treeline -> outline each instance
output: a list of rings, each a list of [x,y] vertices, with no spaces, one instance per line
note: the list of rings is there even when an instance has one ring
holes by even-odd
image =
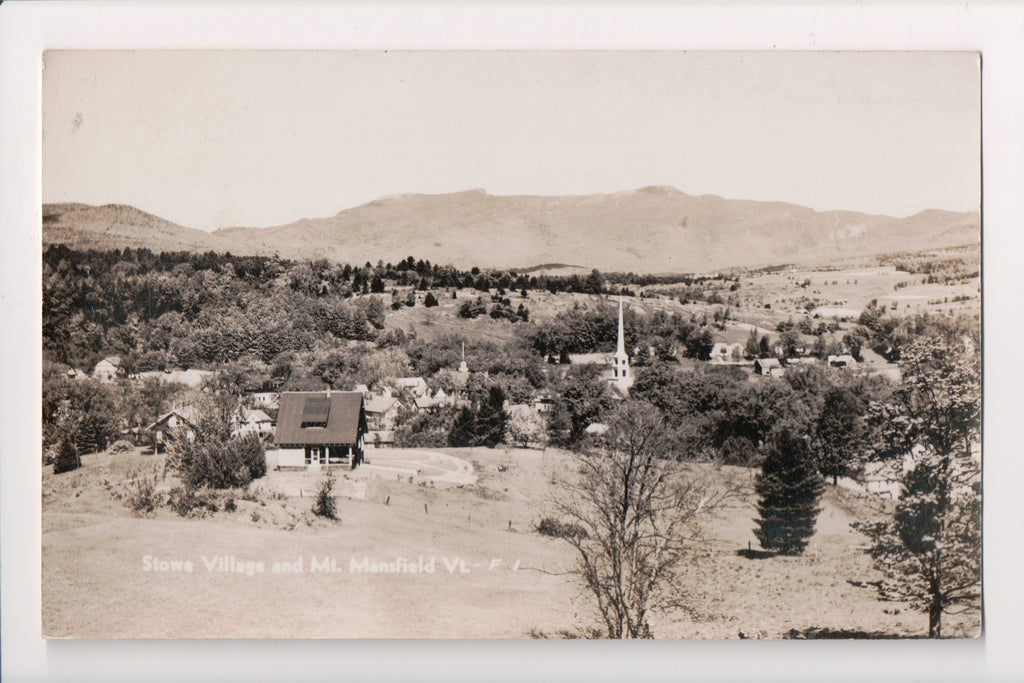
[[[891,265],[897,270],[912,274],[923,275],[922,284],[956,284],[965,282],[980,275],[980,258],[976,249],[970,249],[967,254],[953,254],[944,256],[935,254],[893,254],[880,257],[878,262],[882,265]]]
[[[687,315],[657,311],[649,315],[640,315],[627,305],[623,310],[624,341],[629,353],[638,348],[640,351],[633,360],[634,364],[642,365],[651,362],[652,357],[668,360],[682,356],[707,360],[715,343],[707,315]],[[536,325],[529,333],[529,341],[532,348],[542,356],[565,361],[570,353],[613,352],[617,338],[617,309],[615,304],[582,304],[576,301],[573,306],[548,322]],[[711,319],[724,322],[725,311],[714,312]]]

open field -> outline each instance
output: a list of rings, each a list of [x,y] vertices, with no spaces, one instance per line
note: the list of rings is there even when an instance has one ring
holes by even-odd
[[[565,454],[554,450],[452,449],[436,463],[471,463],[476,484],[432,480],[445,465],[409,475],[402,467],[389,471],[403,453],[368,453],[367,468],[337,471],[341,521],[329,521],[310,515],[311,493],[320,475],[273,471],[253,484],[251,496],[237,492],[235,512],[218,512],[201,519],[183,519],[164,507],[151,519],[138,519],[109,492],[118,490],[130,470],[160,471],[160,459],[143,454],[85,456],[83,468],[58,476],[43,468],[43,630],[49,637],[182,638],[196,637],[247,638],[302,637],[519,638],[535,633],[550,635],[596,625],[587,595],[564,573],[575,562],[569,545],[532,530],[543,514],[553,470],[565,464]],[[804,557],[749,559],[737,553],[753,543],[754,500],[749,488],[741,500],[708,523],[711,546],[687,576],[700,593],[700,621],[676,613],[651,620],[657,638],[737,638],[741,630],[750,636],[774,638],[820,628],[893,637],[920,636],[927,632],[927,617],[895,602],[878,602],[872,589],[851,585],[879,579],[849,523],[875,514],[882,502],[828,487],[816,532]],[[750,485],[752,470],[696,465],[694,471],[726,483]],[[373,573],[353,570],[400,559],[435,570],[421,573]],[[977,612],[946,618],[947,635],[977,635],[980,622]],[[431,461],[421,453],[406,456],[404,466]],[[158,562],[181,563],[182,572]]]

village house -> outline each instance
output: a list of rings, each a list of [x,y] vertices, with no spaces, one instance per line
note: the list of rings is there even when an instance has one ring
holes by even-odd
[[[368,430],[363,394],[359,392],[339,392],[328,390],[324,392],[285,392],[281,394],[275,439],[279,447],[279,467],[318,468],[322,466],[349,464],[353,468],[359,465],[364,455],[364,438]]]
[[[780,362],[777,358],[762,358],[754,360],[754,370],[756,374],[766,376],[780,377],[784,374],[784,370]]]
[[[549,412],[554,408],[556,401],[555,395],[550,392],[538,392],[533,398],[533,409],[539,413],[545,413]]]
[[[432,397],[428,394],[414,399],[414,405],[418,411],[432,410],[441,407],[455,404],[454,396],[449,396],[444,390],[439,388]]]
[[[268,408],[273,410],[279,408],[279,400],[280,394],[277,392],[253,392],[248,395],[253,405]]]
[[[413,396],[418,397],[425,395],[427,391],[427,385],[425,381],[422,377],[406,377],[404,378],[398,378],[394,380],[394,385],[397,389],[409,391]]]
[[[232,433],[233,436],[244,436],[250,434],[255,434],[261,439],[274,435],[274,427],[272,418],[262,410],[243,408],[239,416],[235,417],[235,424]]]
[[[190,442],[195,441],[198,421],[198,414],[194,407],[190,406],[176,407],[161,415],[143,430],[150,435],[154,448],[154,453],[159,453],[161,446],[165,446],[167,442],[182,435]]]
[[[124,373],[120,356],[108,356],[99,361],[94,368],[92,375],[102,382],[113,382],[118,376],[122,376]]]
[[[371,394],[366,396],[364,406],[368,430],[366,439],[367,443],[375,446],[392,444],[394,440],[394,428],[398,413],[403,407],[401,402],[387,391],[385,395],[379,396]]]

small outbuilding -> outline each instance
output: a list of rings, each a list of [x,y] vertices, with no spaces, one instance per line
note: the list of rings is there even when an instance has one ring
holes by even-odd
[[[197,430],[198,416],[195,409],[191,406],[175,407],[171,410],[161,415],[152,423],[145,428],[145,432],[151,435],[155,453],[160,453],[161,446],[165,446],[168,441],[182,436],[189,442],[194,441]]]
[[[778,377],[784,375],[784,370],[780,362],[777,358],[759,358],[754,361],[754,370],[756,374],[766,376],[773,376]]]

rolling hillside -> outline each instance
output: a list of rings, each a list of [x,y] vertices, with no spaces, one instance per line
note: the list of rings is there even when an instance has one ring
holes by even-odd
[[[464,267],[528,267],[543,263],[565,263],[611,271],[658,272],[700,272],[731,266],[821,262],[862,255],[979,243],[980,214],[928,210],[903,219],[845,211],[820,212],[787,203],[724,199],[713,195],[692,196],[670,187],[649,187],[620,193],[577,196],[491,196],[481,189],[442,195],[409,194],[385,197],[325,218],[302,219],[286,225],[267,228],[230,227],[210,233],[179,226],[131,207],[116,205],[52,204],[43,206],[43,244],[64,243],[78,247],[147,246],[155,250],[215,250],[243,254],[274,254],[297,258],[322,258],[359,263],[369,260],[399,261],[409,255]]]

